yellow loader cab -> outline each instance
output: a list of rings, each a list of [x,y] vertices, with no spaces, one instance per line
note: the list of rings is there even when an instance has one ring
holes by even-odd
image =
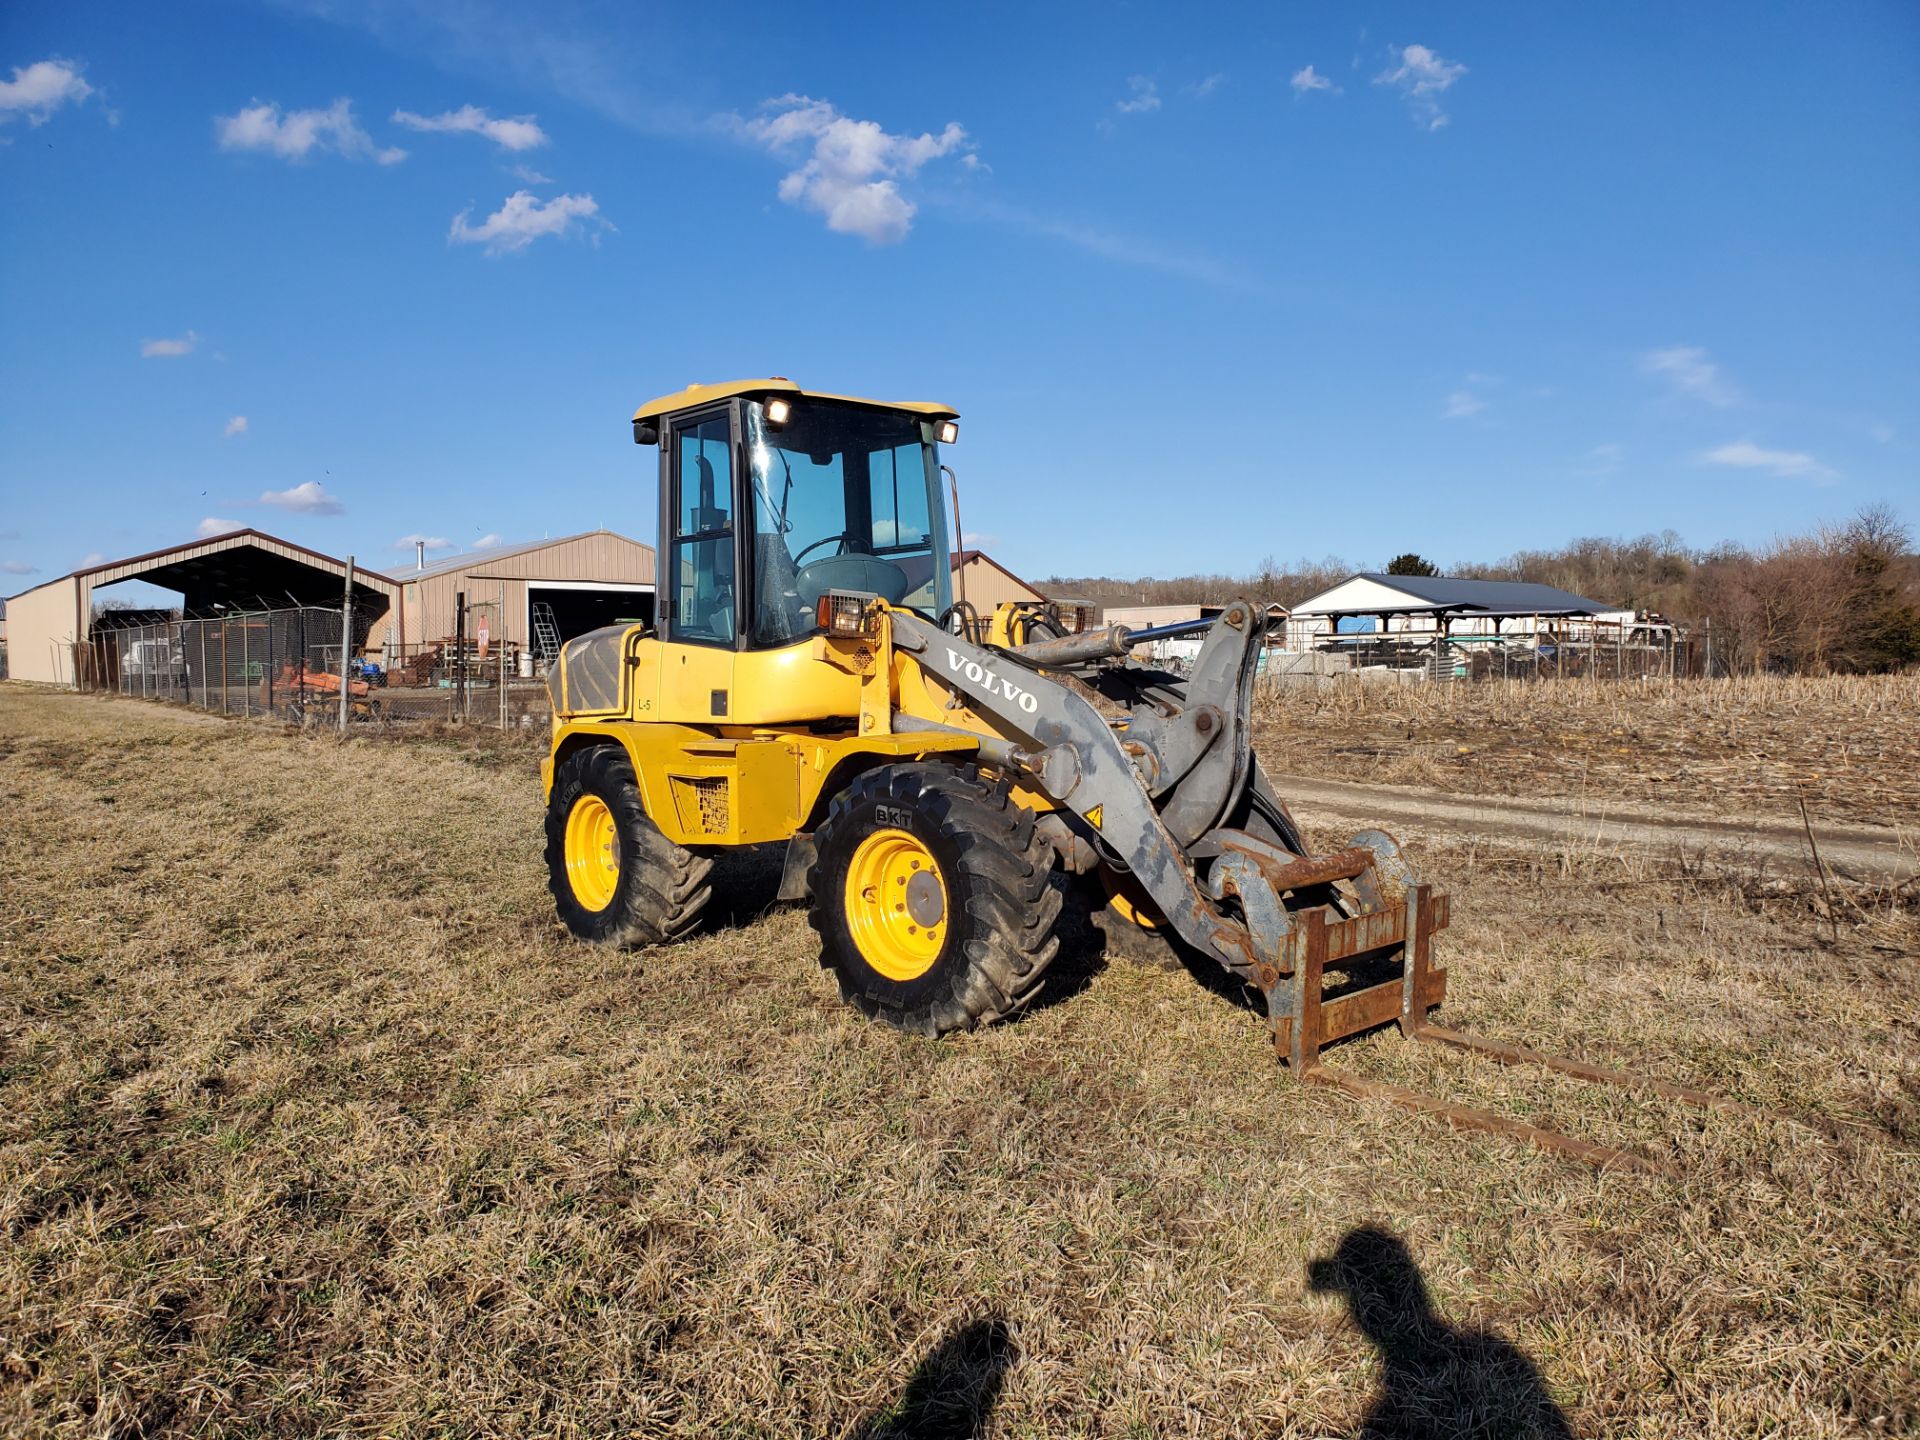
[[[724,847],[785,843],[781,898],[809,901],[823,956],[846,997],[871,1017],[932,1035],[1005,1017],[1032,998],[1055,955],[1064,876],[1083,876],[1105,910],[1109,939],[1168,958],[1176,947],[1211,960],[1267,996],[1277,1044],[1300,1043],[1288,983],[1300,942],[1289,917],[1304,905],[1334,905],[1333,915],[1377,915],[1363,938],[1370,953],[1388,950],[1409,881],[1397,845],[1372,831],[1332,857],[1309,856],[1288,813],[1261,776],[1249,743],[1251,693],[1265,622],[1242,600],[1213,620],[1140,632],[1092,629],[1076,606],[1004,606],[982,618],[956,596],[940,449],[958,439],[957,412],[941,403],[890,403],[815,392],[775,377],[693,387],[639,407],[633,438],[658,449],[662,578],[658,625],[603,629],[568,642],[550,674],[554,721],[545,779],[547,857],[559,918],[581,940],[622,946],[667,943],[692,930],[709,898],[713,856]],[[1171,676],[1130,660],[1136,644],[1196,628],[1207,634],[1188,676]]]
[[[957,412],[937,403],[891,403],[809,392],[781,378],[697,386],[647,403],[633,415],[636,442],[658,446],[662,579],[657,626],[602,629],[567,643],[550,677],[554,717],[551,756],[545,766],[549,874],[561,921],[580,939],[622,945],[666,943],[691,930],[709,897],[712,856],[719,847],[790,842],[783,897],[815,896],[814,922],[846,995],[871,1015],[930,1033],[1006,1015],[1030,994],[1055,951],[1051,851],[1035,833],[1032,812],[1047,802],[977,763],[990,728],[892,650],[890,615],[908,611],[933,623],[955,606],[938,446],[957,437]],[[928,723],[909,731],[898,722],[909,714]]]

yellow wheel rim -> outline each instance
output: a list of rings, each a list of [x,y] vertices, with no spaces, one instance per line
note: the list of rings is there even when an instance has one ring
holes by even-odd
[[[565,833],[565,861],[571,888],[582,905],[592,911],[604,910],[611,902],[619,883],[620,847],[616,823],[608,805],[597,796],[587,792],[577,799],[568,814]]]
[[[851,934],[865,961],[880,975],[897,982],[909,982],[925,974],[932,966],[948,937],[949,903],[943,876],[930,850],[909,832],[886,828],[867,837],[854,852],[847,874],[844,901]]]
[[[1149,900],[1137,900],[1121,888],[1110,888],[1110,903],[1117,914],[1128,922],[1145,931],[1156,931],[1164,927],[1165,923]]]

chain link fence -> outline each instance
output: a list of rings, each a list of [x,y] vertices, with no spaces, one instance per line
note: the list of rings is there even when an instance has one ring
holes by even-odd
[[[268,717],[305,725],[382,727],[432,721],[532,728],[546,723],[550,709],[544,680],[521,648],[465,637],[425,645],[368,647],[368,622],[337,607],[301,607],[116,626],[111,613],[99,617],[91,640],[75,647],[76,688],[181,703],[219,714]]]
[[[1257,656],[1256,685],[1263,690],[1357,680],[1411,684],[1546,680],[1668,680],[1713,674],[1711,649],[1671,625],[1627,622],[1588,624],[1560,631],[1544,630],[1519,634],[1441,634],[1435,631],[1287,632],[1276,627]],[[1177,675],[1187,675],[1204,641],[1203,635],[1158,640],[1134,650],[1134,658]]]
[[[517,641],[492,640],[503,628],[489,601],[466,605],[456,636],[427,644],[369,646],[369,622],[328,607],[304,607],[117,625],[111,612],[98,618],[92,640],[74,648],[78,688],[181,703],[221,714],[270,717],[304,725],[388,727],[428,721],[526,730],[545,726],[551,713],[543,658]],[[1352,679],[1412,684],[1559,679],[1678,679],[1708,673],[1711,653],[1673,629],[1623,626],[1509,639],[1495,636],[1392,632],[1324,635],[1310,648],[1263,647],[1259,657],[1256,686],[1265,692]],[[1157,644],[1138,658],[1183,675],[1201,641],[1198,637]]]

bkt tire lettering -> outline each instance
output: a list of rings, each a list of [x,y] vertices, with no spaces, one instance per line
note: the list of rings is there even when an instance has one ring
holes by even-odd
[[[1037,711],[1037,697],[998,674],[948,648],[946,654],[951,673],[964,675],[967,680],[983,689],[990,695],[1003,695],[1025,713],[1032,714]]]

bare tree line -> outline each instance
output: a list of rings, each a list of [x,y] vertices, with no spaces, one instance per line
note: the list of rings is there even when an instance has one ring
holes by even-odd
[[[1441,569],[1448,576],[1543,583],[1620,608],[1658,613],[1703,634],[1710,629],[1718,669],[1744,673],[1819,673],[1892,670],[1920,663],[1920,555],[1914,554],[1912,534],[1890,505],[1867,506],[1848,519],[1751,548],[1729,543],[1696,551],[1672,531],[1626,539],[1585,536],[1557,550],[1521,551],[1494,562],[1461,562]],[[1200,574],[1167,578],[1051,577],[1041,588],[1108,606],[1152,604],[1218,604],[1239,596],[1291,607],[1359,571],[1384,568],[1384,561],[1357,565],[1334,556],[1282,565],[1269,556],[1252,575]]]

